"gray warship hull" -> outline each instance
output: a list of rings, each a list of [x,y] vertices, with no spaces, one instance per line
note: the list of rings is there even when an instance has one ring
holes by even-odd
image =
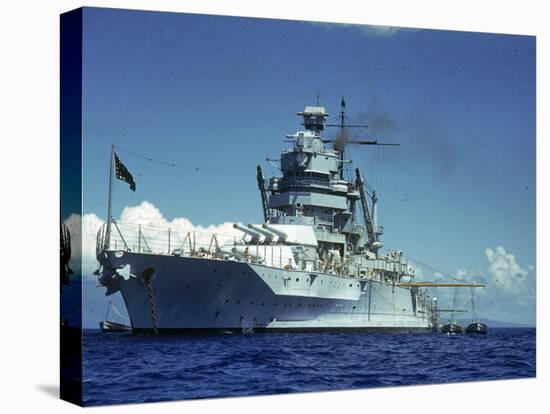
[[[129,278],[116,277],[116,283],[123,296],[134,333],[148,333],[153,331],[154,323],[159,333],[178,333],[210,331],[235,331],[239,332],[282,331],[385,330],[430,331],[429,317],[415,303],[417,299],[413,290],[374,280],[353,279],[333,274],[283,269],[250,263],[227,260],[107,251],[111,263],[116,267],[131,265]],[[152,296],[146,282],[138,276],[152,263],[156,268],[155,277],[150,281]]]

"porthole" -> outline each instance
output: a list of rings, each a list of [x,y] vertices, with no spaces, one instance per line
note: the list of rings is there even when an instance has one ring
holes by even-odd
[[[237,305],[240,304],[240,300],[239,299],[236,303]]]

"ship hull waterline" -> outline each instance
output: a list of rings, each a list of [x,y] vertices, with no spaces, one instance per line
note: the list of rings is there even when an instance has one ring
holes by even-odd
[[[421,309],[413,292],[409,289],[376,280],[348,278],[333,274],[277,268],[239,261],[115,251],[104,251],[109,267],[120,268],[128,264],[130,277],[115,276],[115,282],[123,297],[129,315],[133,334],[144,334],[153,333],[155,329],[161,334],[172,334],[226,332],[405,332],[430,332],[431,328],[427,312]],[[152,266],[155,270],[150,286],[141,276],[144,270]]]

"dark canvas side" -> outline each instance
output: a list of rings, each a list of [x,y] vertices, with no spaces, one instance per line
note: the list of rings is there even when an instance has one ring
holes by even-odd
[[[60,217],[61,221],[60,250],[60,398],[78,405],[82,405],[82,290],[81,252],[76,250],[81,249],[82,187],[81,171],[82,166],[82,17],[82,8],[61,14],[60,21]]]

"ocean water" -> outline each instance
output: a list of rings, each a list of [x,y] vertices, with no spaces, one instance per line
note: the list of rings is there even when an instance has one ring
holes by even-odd
[[[395,386],[534,377],[536,373],[535,352],[536,329],[490,329],[486,336],[468,335],[452,336],[436,333],[288,333],[220,334],[189,336],[134,336],[125,333],[105,334],[95,330],[85,331],[83,357],[83,395],[85,405],[112,404],[285,393],[352,389]]]

